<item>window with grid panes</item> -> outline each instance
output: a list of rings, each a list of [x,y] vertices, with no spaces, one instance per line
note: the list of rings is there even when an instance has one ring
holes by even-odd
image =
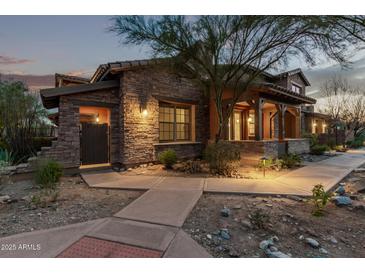
[[[191,108],[188,106],[184,106],[171,104],[161,103],[159,109],[159,138],[161,142],[176,141],[183,141],[190,140],[191,130]]]

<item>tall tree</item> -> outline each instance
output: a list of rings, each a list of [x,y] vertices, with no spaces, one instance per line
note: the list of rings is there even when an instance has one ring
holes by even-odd
[[[224,130],[235,105],[250,86],[257,82],[264,71],[271,69],[277,69],[287,64],[288,60],[294,57],[302,58],[308,64],[315,65],[318,57],[332,59],[344,66],[348,65],[349,49],[357,49],[363,44],[365,35],[365,16],[198,16],[194,17],[178,16],[147,17],[139,16],[118,16],[113,18],[110,30],[120,36],[125,44],[147,44],[151,49],[154,57],[168,57],[177,73],[184,77],[192,79],[199,83],[212,93],[214,99],[219,121],[219,129],[216,139],[222,138]],[[223,110],[223,93],[228,87],[233,93],[231,103]]]
[[[33,94],[29,93],[23,83],[19,82],[0,82],[0,139],[6,143],[10,150],[14,155],[16,161],[23,160],[33,154],[34,150],[32,144],[32,137],[34,137],[34,132],[37,127],[38,126],[46,121],[46,112],[38,98]]]
[[[321,112],[329,115],[336,121],[341,121],[345,127],[345,133],[346,141],[357,135],[365,129],[365,91],[360,88],[360,87],[352,85],[347,79],[337,75],[333,75],[332,77],[324,82],[321,87],[321,92],[324,97],[322,98],[323,102],[322,108],[320,110]]]

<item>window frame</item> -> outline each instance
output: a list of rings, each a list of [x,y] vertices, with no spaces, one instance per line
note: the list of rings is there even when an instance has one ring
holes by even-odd
[[[300,85],[296,83],[292,82],[291,83],[291,91],[298,94],[302,94],[303,87]],[[294,91],[293,89],[294,87]]]
[[[179,142],[184,142],[191,141],[192,139],[192,105],[188,104],[175,103],[171,102],[165,102],[161,101],[163,102],[159,102],[159,141],[160,143]],[[161,107],[165,107],[168,108],[173,109],[173,122],[165,122],[160,120],[161,111]],[[172,134],[173,138],[171,139],[161,139],[161,124],[173,124]],[[178,122],[177,119],[177,109],[183,109],[188,110],[188,122]],[[183,125],[188,126],[187,138],[182,139],[178,139],[177,137],[178,133],[177,129],[177,125]]]

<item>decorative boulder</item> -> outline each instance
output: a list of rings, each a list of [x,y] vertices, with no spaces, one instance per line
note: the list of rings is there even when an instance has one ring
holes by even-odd
[[[229,217],[230,215],[230,209],[226,207],[225,207],[220,211],[222,212],[220,212],[222,217]]]
[[[344,186],[340,186],[336,189],[336,193],[340,195],[341,196],[343,196],[346,192]]]
[[[352,204],[352,200],[349,197],[345,196],[335,196],[333,199],[334,203],[338,206],[347,206]]]
[[[310,238],[307,238],[305,239],[306,243],[307,243],[314,248],[318,248],[320,246],[319,242],[314,239]]]

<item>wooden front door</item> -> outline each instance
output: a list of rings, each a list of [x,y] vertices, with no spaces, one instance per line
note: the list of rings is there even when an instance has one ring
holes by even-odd
[[[81,123],[80,141],[81,151],[81,165],[108,163],[109,161],[109,128],[108,124]]]

